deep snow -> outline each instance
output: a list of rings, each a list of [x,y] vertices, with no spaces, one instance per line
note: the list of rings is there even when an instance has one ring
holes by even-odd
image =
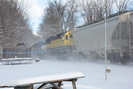
[[[107,63],[107,67],[111,69],[111,72],[107,74],[107,81],[105,81],[105,67],[104,62],[97,63],[93,62],[88,62],[90,61],[85,62],[73,61],[67,61],[49,60],[42,60],[39,62],[33,62],[33,64],[15,65],[4,65],[0,64],[0,83],[4,82],[2,81],[7,81],[21,79],[36,77],[44,76],[53,75],[64,73],[77,72],[82,72],[85,76],[85,78],[81,78],[76,82],[77,86],[77,89],[133,89],[133,66],[132,64],[128,65],[113,64]],[[72,89],[72,84],[69,82],[63,82],[64,85],[62,87],[65,89]]]

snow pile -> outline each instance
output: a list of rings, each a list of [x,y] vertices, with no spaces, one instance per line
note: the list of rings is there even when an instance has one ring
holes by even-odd
[[[85,78],[81,78],[76,82],[77,86],[77,89],[133,89],[133,70],[133,65],[125,65],[113,64],[115,65],[108,63],[107,65],[111,70],[111,72],[107,74],[107,81],[105,81],[105,68],[104,63],[100,63],[84,62],[79,62],[75,61],[71,62],[64,61],[50,60],[41,60],[41,61],[36,63],[24,65],[0,65],[0,84],[4,82],[4,81],[21,80],[28,78],[37,77],[43,76],[56,75],[64,73],[75,72],[82,72],[85,76]],[[70,89],[72,88],[72,84],[69,82],[63,82],[64,85],[62,87],[65,89]]]

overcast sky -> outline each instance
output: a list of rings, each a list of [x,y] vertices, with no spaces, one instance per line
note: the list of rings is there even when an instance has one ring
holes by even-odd
[[[38,27],[42,19],[43,14],[43,10],[44,10],[46,3],[47,5],[47,0],[24,0],[26,5],[28,6],[28,8],[27,12],[30,18],[30,24],[32,28],[33,31],[37,31],[38,29]]]
[[[30,17],[30,21],[31,23],[30,24],[32,28],[33,31],[35,31],[39,30],[38,27],[42,20],[43,13],[45,8],[46,8],[47,2],[50,0],[23,0],[21,1],[25,1],[26,5],[28,5],[28,11],[27,12]],[[65,2],[65,0],[61,1],[64,2]]]

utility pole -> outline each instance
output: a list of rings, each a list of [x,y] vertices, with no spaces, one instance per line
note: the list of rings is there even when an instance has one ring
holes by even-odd
[[[106,0],[105,9],[105,81],[107,81],[107,71],[106,73],[107,65],[106,66],[107,58],[107,52],[106,54],[107,46],[107,42],[106,37],[107,39],[106,29],[107,31],[106,27],[106,23],[107,11],[107,0]]]
[[[105,18],[105,81],[107,81],[107,71],[106,73],[107,65],[106,66],[107,58],[107,53],[106,52],[107,48],[107,44],[106,37],[107,37],[106,32],[106,16]]]

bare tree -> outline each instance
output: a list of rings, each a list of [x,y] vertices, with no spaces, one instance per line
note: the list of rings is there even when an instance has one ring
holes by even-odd
[[[48,6],[45,11],[43,19],[42,23],[43,22],[40,26],[41,32],[42,33],[44,34],[41,34],[45,36],[45,37],[59,33],[63,32],[62,31],[61,26],[61,18],[64,16],[60,16],[64,14],[62,14],[63,10],[64,12],[63,7],[60,3],[61,2],[57,3],[57,1],[52,2],[50,1],[49,0]],[[62,7],[62,9],[59,8]]]
[[[25,15],[24,10],[25,9],[26,9],[25,5],[24,5],[23,1],[19,3],[17,0],[0,0],[0,24],[1,28],[0,29],[1,46],[5,48],[6,47],[15,47],[17,43],[21,40],[22,41],[21,39],[17,39],[21,37],[20,32],[22,35],[22,32],[24,37],[25,32],[24,34],[23,32],[25,31],[23,30],[29,30],[28,19],[29,18]]]
[[[42,31],[45,32],[43,35],[49,36],[58,34],[59,33],[65,32],[69,30],[71,30],[75,27],[77,19],[76,17],[77,9],[77,5],[75,0],[69,1],[65,2],[67,3],[62,3],[61,0],[59,1],[55,0],[53,1],[49,1],[47,9],[46,8],[45,13],[43,19],[43,23],[40,25],[41,33]]]
[[[81,15],[84,19],[85,24],[92,23],[95,21],[101,20],[103,17],[104,19],[105,13],[107,16],[113,13],[113,9],[111,8],[113,8],[114,0],[88,0],[86,1],[82,0],[80,5],[83,11],[83,15],[82,13]]]
[[[68,1],[66,5],[66,8],[64,14],[63,23],[65,23],[61,26],[65,25],[64,26],[63,30],[66,32],[68,30],[73,30],[76,25],[77,21],[77,17],[78,7],[77,9],[78,6],[75,0],[70,0],[72,1]]]
[[[118,12],[128,10],[130,10],[131,7],[133,7],[132,4],[132,0],[115,0],[115,4],[117,8],[116,7],[117,11]],[[133,8],[132,9],[133,11]]]
[[[104,5],[105,15],[108,16],[114,13],[113,8],[114,10],[113,6],[114,8],[114,4],[115,0],[104,0]]]

